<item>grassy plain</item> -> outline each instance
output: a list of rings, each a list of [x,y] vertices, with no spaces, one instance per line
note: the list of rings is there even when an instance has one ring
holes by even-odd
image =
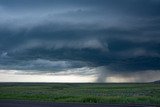
[[[88,83],[84,84],[78,83],[72,84],[74,83],[0,83],[0,100],[18,100],[37,101],[58,102],[65,102],[86,103],[99,103],[120,104],[160,104],[160,84],[148,83],[134,83],[136,84],[131,83],[115,84],[108,83],[104,84],[94,83]]]

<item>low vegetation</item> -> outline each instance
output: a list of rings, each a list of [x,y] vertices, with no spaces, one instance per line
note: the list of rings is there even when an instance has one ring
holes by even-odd
[[[21,100],[38,101],[57,102],[61,102],[90,103],[99,103],[120,104],[130,104],[128,103],[137,104],[160,104],[160,84],[150,83],[138,84],[95,84],[75,84],[65,83],[61,84],[55,83],[0,83],[0,99],[3,100]]]

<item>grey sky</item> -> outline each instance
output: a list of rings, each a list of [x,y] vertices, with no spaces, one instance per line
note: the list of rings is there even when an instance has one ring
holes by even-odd
[[[98,69],[99,75],[104,75],[99,78],[107,78],[106,74],[108,70],[114,73],[118,73],[122,75],[121,77],[126,77],[130,74],[135,73],[140,73],[145,71],[150,72],[159,73],[160,67],[160,0],[83,0],[40,0],[36,1],[30,0],[0,0],[0,70],[33,70],[40,73],[45,72],[59,72],[63,70],[77,69],[85,67],[92,68],[103,67],[107,69],[103,70]],[[159,77],[155,76],[154,80],[160,79]]]

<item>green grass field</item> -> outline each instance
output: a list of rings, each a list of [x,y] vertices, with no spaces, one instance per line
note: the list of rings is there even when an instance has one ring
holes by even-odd
[[[149,83],[143,84],[97,84],[75,84],[65,83],[63,84],[49,83],[5,83],[0,83],[0,99],[3,100],[22,100],[37,101],[58,102],[70,102],[91,103],[99,103],[120,104],[130,104],[128,103],[137,104],[160,104],[160,84]]]

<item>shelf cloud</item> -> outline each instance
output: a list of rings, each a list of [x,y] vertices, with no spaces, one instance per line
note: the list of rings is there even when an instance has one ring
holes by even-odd
[[[61,1],[53,0],[41,0],[37,1],[27,0],[28,1],[20,0],[14,0],[10,1],[2,0],[0,2],[0,70],[5,70],[5,72],[15,70],[24,72],[24,73],[32,71],[36,72],[36,74],[51,73],[64,73],[72,75],[76,73],[85,77],[93,74],[95,77],[93,82],[108,82],[117,81],[146,82],[160,79],[159,75],[160,65],[160,16],[160,2],[157,0],[120,0],[122,1],[114,0],[59,0]],[[83,69],[85,68],[90,69],[94,69],[95,72],[88,73],[89,71]],[[76,71],[80,69],[86,71],[79,73],[72,70]],[[118,80],[114,80],[112,76],[122,78]],[[131,80],[125,79],[126,78],[135,78]],[[147,81],[147,77],[153,78]],[[144,75],[140,76],[138,75],[144,73]]]

